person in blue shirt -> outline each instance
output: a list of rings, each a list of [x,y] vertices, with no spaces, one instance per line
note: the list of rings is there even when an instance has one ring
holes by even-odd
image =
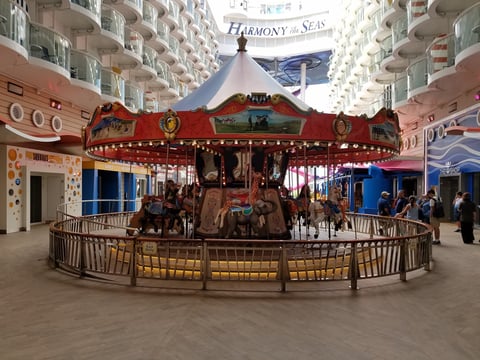
[[[386,217],[391,217],[391,202],[389,198],[390,194],[386,191],[382,191],[381,195],[377,202],[378,215]],[[386,220],[380,220],[379,223],[380,226],[379,233],[383,236],[390,224],[390,221]]]

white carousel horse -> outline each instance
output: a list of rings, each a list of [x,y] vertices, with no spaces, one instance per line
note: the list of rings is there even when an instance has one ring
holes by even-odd
[[[325,209],[325,205],[322,201],[318,200],[311,202],[308,209],[309,215],[310,225],[312,225],[313,226],[315,230],[314,237],[316,239],[318,238],[320,225],[323,222],[327,219],[327,217]]]

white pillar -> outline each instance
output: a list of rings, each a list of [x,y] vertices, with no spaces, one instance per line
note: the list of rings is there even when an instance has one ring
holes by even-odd
[[[306,82],[306,63],[301,63],[301,67],[300,92],[300,99],[304,102],[305,102],[305,98]]]

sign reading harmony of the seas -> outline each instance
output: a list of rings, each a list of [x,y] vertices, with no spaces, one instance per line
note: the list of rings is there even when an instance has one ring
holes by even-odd
[[[238,36],[243,32],[245,36],[252,37],[282,37],[299,35],[325,30],[327,26],[327,14],[323,13],[309,18],[294,19],[290,21],[286,20],[281,24],[275,23],[275,26],[269,26],[265,25],[261,26],[257,25],[251,25],[240,22],[236,22],[232,21],[225,25],[227,28],[226,34]]]

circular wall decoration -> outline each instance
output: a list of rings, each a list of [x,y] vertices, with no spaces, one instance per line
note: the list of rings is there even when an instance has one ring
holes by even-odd
[[[403,146],[404,150],[408,150],[410,146],[409,141],[408,137],[407,139],[406,137],[404,140],[403,138]]]
[[[39,110],[35,110],[32,115],[32,120],[33,124],[37,127],[43,127],[43,126],[45,122],[45,118],[43,112],[42,112]]]
[[[410,139],[410,142],[411,148],[415,148],[417,144],[417,137],[416,135],[412,135]]]
[[[477,125],[479,125],[480,127],[480,109],[477,113],[477,118],[476,119]]]
[[[62,130],[62,126],[63,126],[61,118],[58,116],[53,116],[51,120],[51,125],[52,129],[56,132],[60,132]]]
[[[24,116],[24,110],[22,106],[18,103],[12,103],[9,108],[9,114],[11,119],[16,122],[20,122],[23,120]]]
[[[449,124],[449,127],[457,126],[457,124],[456,120],[451,120]]]
[[[434,140],[435,136],[435,132],[433,128],[430,128],[427,133],[427,138],[429,142],[432,142]]]
[[[440,125],[437,130],[439,138],[444,138],[445,136],[445,127],[444,125]]]

